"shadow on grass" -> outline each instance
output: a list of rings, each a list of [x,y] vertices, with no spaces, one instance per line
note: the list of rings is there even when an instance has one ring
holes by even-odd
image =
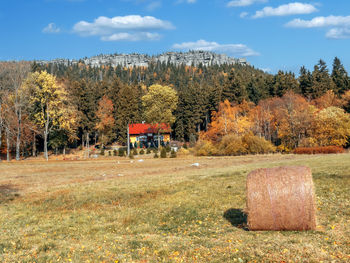
[[[248,231],[247,222],[247,214],[241,209],[230,208],[224,212],[223,216],[226,220],[230,222],[232,226]]]
[[[4,185],[0,185],[0,204],[5,202],[12,201],[17,197],[19,196],[17,188],[10,184],[2,184]]]

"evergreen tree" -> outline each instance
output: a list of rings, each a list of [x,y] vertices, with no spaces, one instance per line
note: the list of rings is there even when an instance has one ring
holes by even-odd
[[[235,103],[240,104],[243,100],[247,100],[248,98],[246,87],[243,83],[243,81],[241,77],[236,73],[235,74],[235,70],[231,70],[231,71],[224,85],[222,96],[221,100],[228,100],[232,103]]]
[[[312,73],[313,80],[312,93],[312,98],[318,98],[325,94],[328,90],[333,90],[334,88],[334,84],[330,76],[329,77],[329,72],[326,63],[321,59],[318,64],[314,66],[314,70]]]
[[[303,66],[302,66],[300,70],[299,83],[299,88],[302,94],[306,97],[310,99],[312,97],[313,89],[312,91],[313,82],[313,78],[311,72],[308,70]]]
[[[331,76],[335,86],[334,92],[337,94],[342,94],[346,91],[350,89],[350,82],[349,77],[344,67],[339,59],[340,58],[335,57],[333,63],[333,68]]]

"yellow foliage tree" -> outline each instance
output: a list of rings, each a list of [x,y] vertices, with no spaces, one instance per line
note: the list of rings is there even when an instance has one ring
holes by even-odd
[[[350,115],[346,113],[343,109],[336,107],[332,106],[322,110],[316,115],[314,123],[314,129],[313,136],[318,145],[323,146],[345,146],[350,135]]]
[[[59,130],[62,129],[67,131],[71,135],[75,134],[76,125],[77,121],[75,111],[73,106],[69,104],[67,94],[63,86],[59,85],[58,84],[55,77],[45,71],[41,72],[35,72],[29,75],[22,88],[30,90],[30,102],[32,106],[32,117],[33,121],[37,127],[42,133],[44,140],[44,156],[48,161],[48,137],[51,131],[55,129]]]

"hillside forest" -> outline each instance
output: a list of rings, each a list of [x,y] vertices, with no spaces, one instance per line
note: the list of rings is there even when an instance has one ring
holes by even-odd
[[[109,66],[91,67],[82,62],[70,65],[56,63],[40,64],[33,62],[0,62],[0,152],[9,159],[13,157],[19,160],[24,157],[42,153],[47,159],[49,152],[65,153],[67,149],[88,147],[93,144],[106,145],[116,142],[125,146],[127,139],[127,125],[144,121],[155,122],[161,120],[170,124],[172,129],[172,139],[193,146],[198,155],[234,155],[280,151],[289,152],[302,147],[334,146],[343,148],[348,146],[350,133],[350,80],[347,72],[340,60],[336,57],[329,68],[322,59],[310,70],[301,66],[298,76],[291,72],[280,71],[275,75],[264,72],[248,65],[180,66],[158,62],[145,67],[113,67]],[[157,88],[163,100],[155,96],[154,103],[145,100],[153,88]],[[154,114],[150,117],[149,113],[151,108]]]

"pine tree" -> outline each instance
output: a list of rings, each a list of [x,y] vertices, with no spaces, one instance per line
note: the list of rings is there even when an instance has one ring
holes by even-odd
[[[247,100],[248,98],[248,94],[246,88],[246,87],[243,83],[242,78],[233,70],[232,69],[224,85],[222,96],[221,100],[228,100],[232,103],[235,103],[240,104],[243,100]]]
[[[312,91],[313,80],[311,72],[308,70],[303,66],[302,66],[300,70],[299,83],[299,87],[301,91],[302,94],[306,97],[310,99],[312,96],[313,89]]]
[[[326,64],[322,59],[320,60],[319,60],[318,64],[314,66],[314,70],[312,73],[313,80],[312,93],[312,98],[318,98],[325,94],[328,90],[333,90],[334,88],[334,84],[330,76],[329,77],[329,72]]]
[[[331,76],[334,83],[335,84],[335,88],[334,92],[337,94],[344,94],[345,92],[346,91],[350,89],[350,80],[348,75],[344,67],[339,59],[340,58],[335,57],[333,63],[333,68]]]

